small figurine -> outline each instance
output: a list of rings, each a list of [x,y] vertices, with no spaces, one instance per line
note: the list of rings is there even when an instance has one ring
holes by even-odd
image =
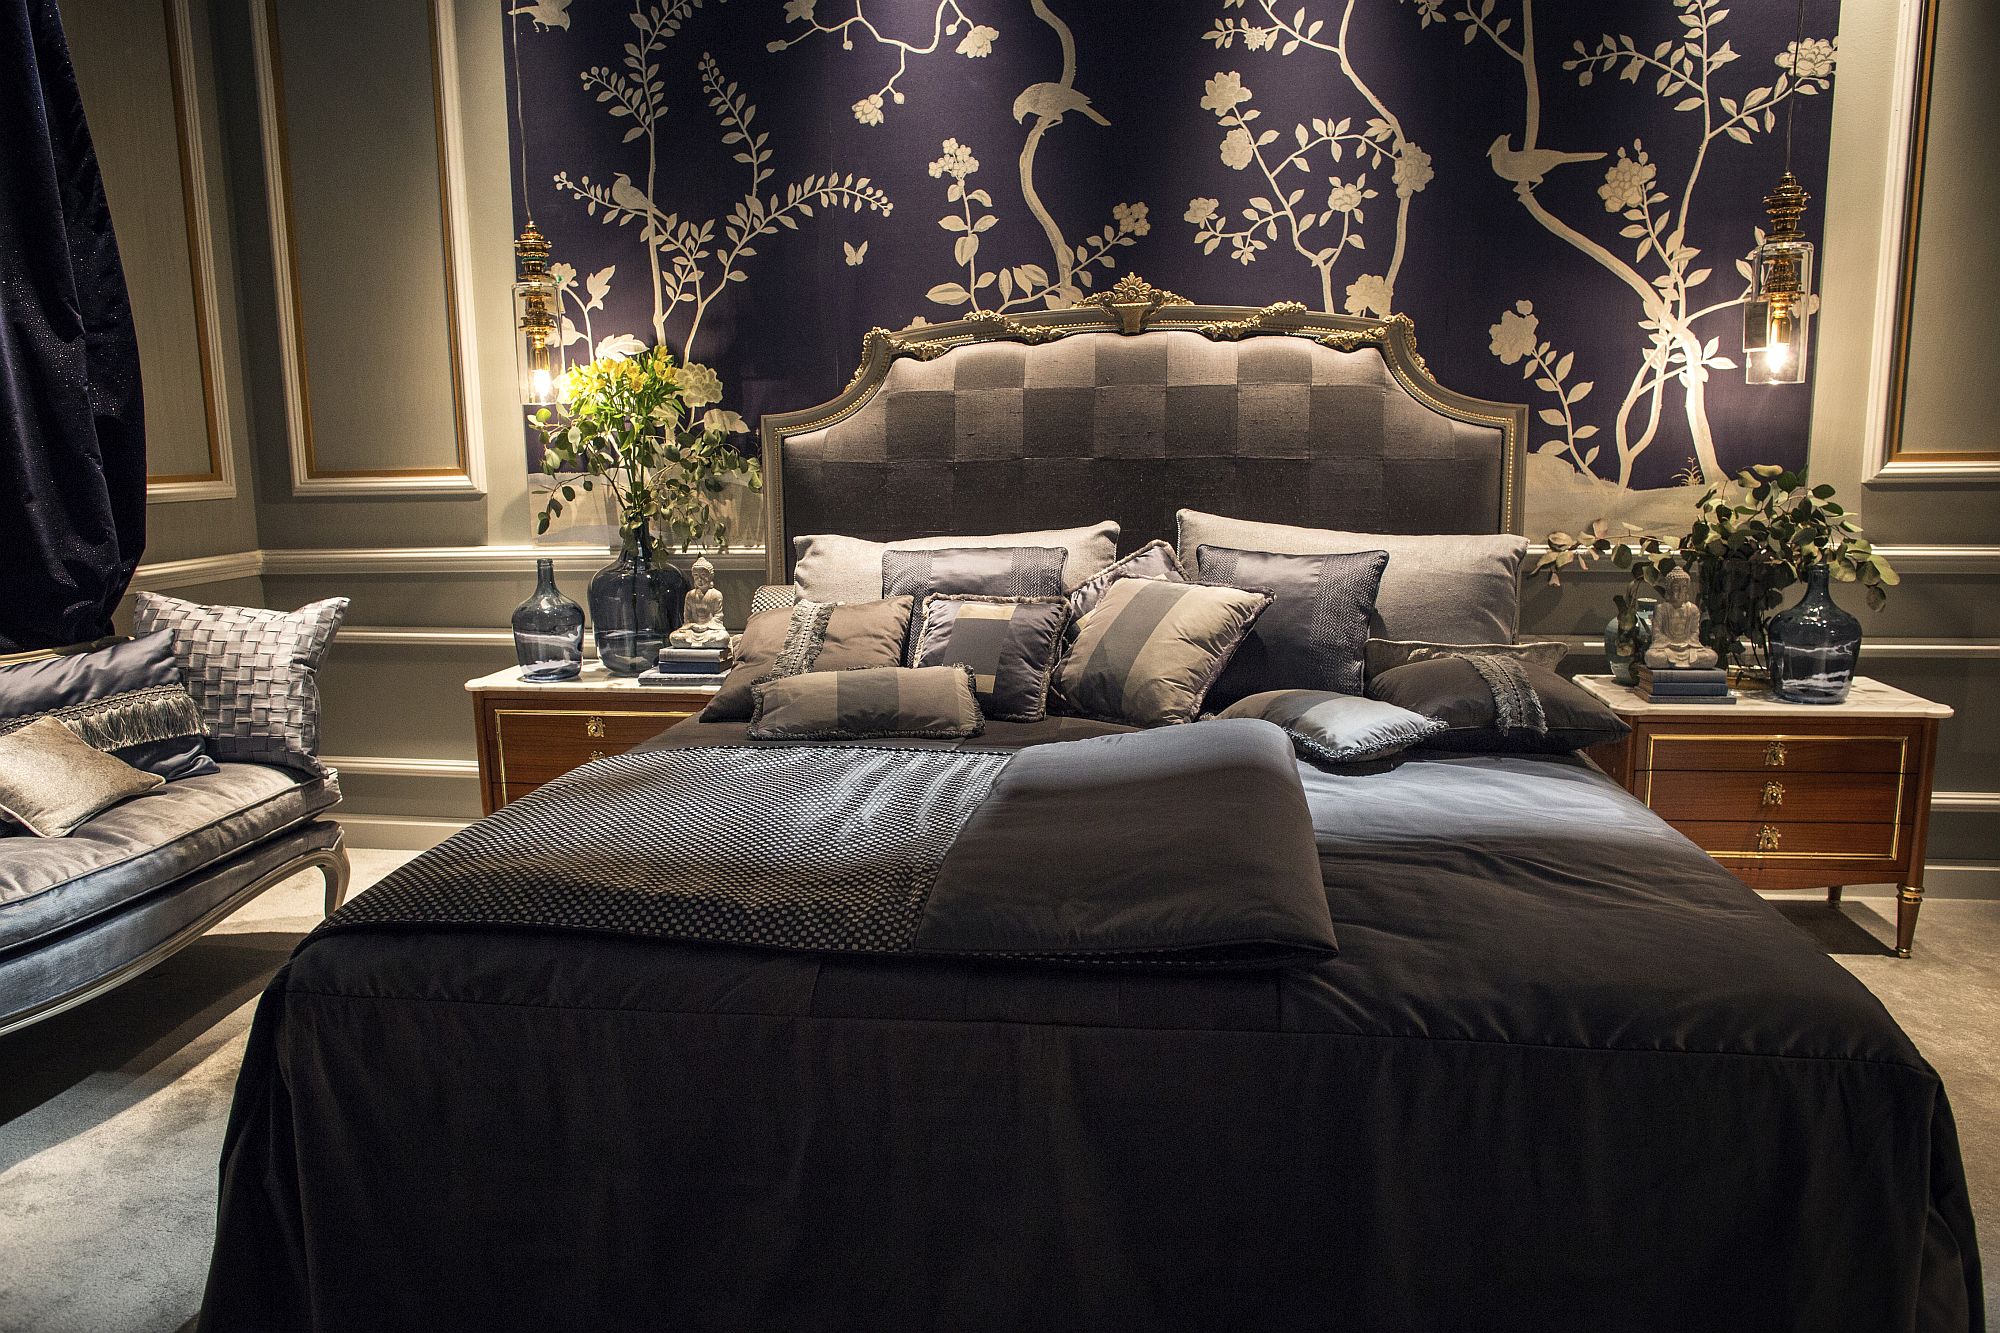
[[[1691,576],[1684,570],[1676,569],[1668,575],[1652,620],[1652,638],[1645,654],[1645,665],[1656,670],[1714,668],[1718,663],[1718,653],[1700,642],[1702,613],[1693,596]]]
[[[692,587],[685,597],[682,624],[669,635],[669,645],[679,648],[723,649],[728,646],[730,636],[723,623],[724,596],[714,585],[714,565],[705,557],[698,557],[692,567]]]

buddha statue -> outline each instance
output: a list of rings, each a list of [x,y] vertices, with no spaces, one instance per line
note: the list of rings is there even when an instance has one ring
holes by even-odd
[[[724,596],[714,585],[714,565],[705,557],[699,557],[692,566],[692,585],[684,600],[682,624],[669,635],[669,645],[679,648],[724,649],[729,645],[730,636],[723,622]]]
[[[1718,664],[1718,654],[1699,640],[1703,614],[1693,595],[1692,580],[1686,570],[1676,569],[1668,575],[1652,620],[1652,638],[1644,659],[1647,667],[1657,670],[1713,668]]]

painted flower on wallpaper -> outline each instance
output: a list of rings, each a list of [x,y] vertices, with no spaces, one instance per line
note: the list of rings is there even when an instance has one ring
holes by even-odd
[[[895,53],[897,65],[881,87],[854,102],[850,108],[857,122],[868,127],[883,125],[889,105],[904,106],[907,96],[899,86],[913,58],[937,54],[951,37],[960,37],[952,50],[966,59],[988,58],[1000,33],[995,26],[974,22],[957,0],[937,0],[931,10],[928,39],[922,41],[885,35],[884,27],[904,27],[902,23],[877,25],[867,14],[866,0],[853,0],[853,14],[831,22],[818,15],[816,0],[787,0],[784,11],[786,22],[807,24],[805,32],[767,42],[767,52],[779,53],[821,36],[837,38],[843,51],[854,51],[857,39]]]
[[[1497,14],[1494,0],[1466,0],[1449,16],[1462,27],[1466,44],[1484,43],[1520,69],[1526,116],[1520,134],[1501,137],[1490,156],[1495,173],[1512,183],[1519,204],[1542,229],[1583,256],[1630,294],[1636,335],[1629,380],[1600,421],[1582,421],[1576,409],[1593,385],[1569,379],[1574,359],[1540,339],[1531,301],[1521,300],[1492,327],[1492,351],[1553,401],[1538,410],[1538,420],[1559,432],[1534,445],[1537,454],[1561,456],[1586,476],[1603,476],[1629,491],[1639,457],[1663,438],[1660,429],[1672,408],[1685,420],[1696,485],[1726,477],[1709,416],[1706,385],[1711,375],[1738,364],[1720,349],[1727,315],[1743,302],[1747,286],[1727,295],[1706,291],[1715,270],[1689,238],[1704,167],[1729,142],[1746,144],[1777,127],[1779,106],[1794,95],[1814,95],[1830,85],[1836,45],[1825,38],[1791,44],[1774,59],[1782,72],[1774,82],[1731,92],[1722,71],[1741,57],[1721,31],[1730,13],[1725,0],[1672,0],[1680,35],[1655,45],[1608,32],[1592,47],[1578,40],[1560,66],[1586,88],[1600,76],[1649,87],[1672,107],[1664,131],[1687,125],[1688,142],[1677,144],[1671,160],[1688,163],[1684,174],[1669,181],[1641,137],[1616,151],[1595,191],[1605,212],[1623,220],[1615,239],[1591,234],[1592,223],[1559,218],[1537,192],[1549,174],[1606,157],[1604,152],[1557,151],[1539,143],[1542,68],[1534,42],[1534,0],[1519,0],[1515,15]],[[1609,428],[1611,447],[1600,460],[1600,426]],[[1737,272],[1748,279],[1747,261],[1737,261]]]
[[[1306,262],[1319,277],[1322,310],[1335,312],[1336,271],[1349,252],[1368,249],[1361,200],[1376,194],[1365,187],[1366,173],[1351,184],[1314,162],[1321,150],[1330,166],[1349,158],[1365,168],[1387,172],[1398,199],[1391,253],[1382,272],[1357,276],[1346,285],[1345,310],[1385,314],[1391,311],[1407,243],[1410,200],[1435,178],[1431,156],[1404,136],[1400,121],[1362,76],[1346,35],[1355,0],[1348,0],[1330,39],[1325,18],[1311,18],[1302,6],[1286,19],[1273,0],[1223,0],[1224,10],[1255,7],[1259,17],[1220,17],[1203,36],[1220,51],[1240,45],[1247,52],[1273,51],[1285,58],[1300,52],[1331,57],[1341,84],[1358,96],[1368,113],[1357,130],[1355,116],[1316,118],[1294,125],[1289,140],[1276,129],[1253,130],[1252,123],[1261,116],[1240,71],[1221,71],[1205,81],[1200,106],[1215,115],[1224,133],[1219,150],[1224,165],[1262,179],[1235,219],[1215,210],[1200,213],[1193,200],[1185,219],[1196,227],[1195,243],[1208,255],[1227,243],[1232,260],[1247,266],[1278,243]],[[1327,207],[1317,210],[1304,202],[1309,193],[1318,198],[1316,175],[1328,188]]]
[[[1073,113],[1101,127],[1111,123],[1074,84],[1077,51],[1073,33],[1045,0],[1031,0],[1032,12],[1058,39],[1062,78],[1031,83],[1017,94],[1011,105],[1013,120],[1028,127],[1016,160],[1021,199],[1048,241],[1054,266],[1026,263],[982,267],[979,260],[983,236],[999,219],[990,191],[966,183],[980,167],[969,146],[954,137],[942,141],[941,156],[927,163],[931,178],[950,178],[946,201],[959,209],[940,218],[940,227],[953,234],[953,264],[965,270],[963,279],[936,283],[926,296],[939,305],[968,307],[971,312],[1000,311],[1029,304],[1061,309],[1080,300],[1094,281],[1093,266],[1113,267],[1112,249],[1130,245],[1150,230],[1144,202],[1120,202],[1113,207],[1113,221],[1082,242],[1072,241],[1040,195],[1035,182],[1036,159],[1045,134]],[[868,126],[883,123],[885,96],[899,106],[905,97],[898,85],[913,59],[937,55],[946,39],[959,35],[954,53],[971,60],[989,57],[1002,32],[995,25],[976,21],[959,0],[938,0],[931,9],[928,39],[891,38],[868,16],[868,0],[854,0],[854,15],[828,23],[809,10],[801,20],[811,24],[805,34],[768,43],[767,50],[779,53],[815,36],[839,37],[842,51],[854,50],[858,39],[895,54],[896,68],[879,90],[853,104],[857,119]]]
[[[557,188],[607,224],[633,228],[644,250],[651,289],[653,342],[666,345],[670,321],[686,313],[682,355],[694,355],[705,317],[725,292],[749,279],[748,265],[763,244],[793,230],[821,209],[888,214],[893,206],[886,192],[853,172],[805,175],[780,189],[768,188],[775,174],[769,132],[751,127],[757,110],[737,83],[726,78],[714,57],[704,51],[697,63],[700,85],[726,148],[747,171],[746,190],[723,217],[696,218],[662,204],[655,193],[669,183],[689,184],[671,168],[674,138],[688,132],[677,124],[669,133],[667,97],[660,67],[668,44],[701,0],[634,0],[630,18],[638,38],[625,44],[622,66],[594,65],[581,71],[582,86],[614,121],[626,124],[620,144],[640,144],[630,171],[615,171],[609,184],[563,171],[553,177]],[[601,309],[614,271],[609,265],[588,278],[583,341],[590,341],[588,312]],[[562,335],[567,347],[575,327],[567,320]],[[788,17],[810,19],[809,5]]]
[[[1211,197],[1197,197],[1190,200],[1189,206],[1183,216],[1183,220],[1189,223],[1199,225],[1204,224],[1215,218],[1219,207],[1219,200]]]
[[[999,221],[990,192],[967,182],[981,167],[970,147],[953,138],[942,141],[941,155],[927,164],[932,178],[950,178],[946,201],[960,207],[939,217],[938,227],[954,235],[953,262],[965,270],[964,280],[936,283],[925,295],[937,305],[969,307],[969,313],[997,312],[1038,303],[1052,309],[1074,304],[1081,294],[1076,285],[1066,286],[1039,264],[1027,263],[983,268],[979,262],[983,235]],[[1151,229],[1145,202],[1114,204],[1113,221],[1070,253],[1082,286],[1089,284],[1088,266],[1114,267],[1113,250],[1129,245]],[[984,296],[990,289],[998,300]]]

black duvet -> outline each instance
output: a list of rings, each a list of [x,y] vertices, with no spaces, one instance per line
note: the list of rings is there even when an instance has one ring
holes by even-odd
[[[605,935],[463,927],[359,930],[318,937],[272,982],[255,1022],[225,1148],[217,1244],[202,1322],[206,1329],[1336,1328],[1361,1330],[1979,1329],[1978,1260],[1955,1134],[1939,1080],[1869,992],[1752,894],[1609,782],[1575,760],[1458,756],[1341,777],[1302,769],[1339,955],[1295,968],[1179,975],[981,961],[839,958]]]

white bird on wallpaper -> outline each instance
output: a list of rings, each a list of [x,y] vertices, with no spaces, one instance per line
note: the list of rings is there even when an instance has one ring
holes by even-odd
[[[570,25],[568,10],[571,0],[534,0],[533,3],[522,5],[508,11],[509,16],[527,15],[536,26],[542,29],[561,28],[567,30]]]
[[[1509,146],[1510,136],[1503,134],[1494,140],[1488,154],[1495,171],[1501,178],[1525,187],[1538,186],[1546,173],[1560,164],[1593,161],[1607,156],[1604,152],[1568,153],[1544,149],[1512,150]]]
[[[634,183],[628,173],[618,172],[610,188],[610,197],[617,206],[649,220],[657,215],[657,209],[648,195]]]
[[[1031,115],[1047,119],[1051,124],[1059,122],[1068,111],[1077,111],[1101,125],[1110,125],[1108,119],[1090,106],[1090,97],[1069,86],[1056,82],[1042,82],[1030,86],[1017,97],[1012,108],[1013,117],[1019,123]]]

